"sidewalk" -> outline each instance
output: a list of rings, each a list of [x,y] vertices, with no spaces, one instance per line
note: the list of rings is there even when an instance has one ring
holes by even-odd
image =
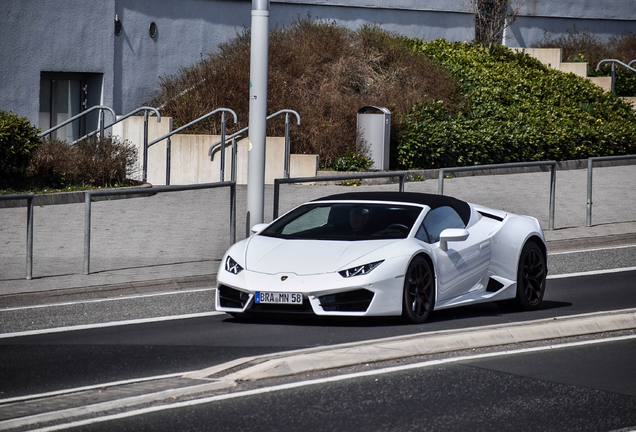
[[[213,286],[220,259],[230,244],[229,231],[229,189],[205,190],[164,193],[149,197],[97,202],[92,204],[91,254],[91,274],[83,276],[84,204],[37,206],[34,210],[33,280],[26,280],[26,208],[0,208],[0,308],[7,297],[47,292],[49,303],[59,294],[95,295],[99,297],[129,293]],[[594,169],[593,227],[586,228],[586,170],[557,171],[556,200],[555,230],[548,230],[549,191],[550,173],[545,172],[488,176],[468,176],[445,180],[444,193],[457,198],[495,208],[536,217],[543,227],[550,252],[623,244],[636,246],[636,165]],[[357,190],[398,190],[398,185],[339,186],[320,185],[286,185],[281,187],[281,213],[299,204],[322,196]],[[237,241],[245,237],[246,188],[240,185],[237,189]],[[437,180],[406,183],[406,191],[437,193]],[[272,219],[273,186],[265,186],[265,222]]]

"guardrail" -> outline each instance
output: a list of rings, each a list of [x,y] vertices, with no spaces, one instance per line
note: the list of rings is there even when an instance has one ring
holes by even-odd
[[[85,191],[85,214],[84,237],[84,251],[83,274],[87,276],[90,272],[90,249],[91,227],[91,209],[92,197],[97,196],[133,195],[149,195],[158,193],[217,188],[226,187],[230,187],[230,240],[233,245],[236,241],[236,182],[219,182],[214,183],[187,185],[163,186],[156,186],[151,188],[147,188],[98,190]]]
[[[554,228],[555,201],[556,167],[556,161],[538,161],[536,162],[526,162],[502,164],[483,165],[462,167],[441,168],[439,171],[438,188],[438,194],[443,196],[443,185],[445,173],[485,170],[492,169],[530,167],[550,166],[551,170],[550,191],[549,214],[549,230],[553,230]]]
[[[26,256],[26,280],[32,280],[33,254],[33,203],[34,193],[27,193],[25,194],[18,194],[0,195],[0,200],[27,200],[27,233]]]
[[[297,183],[304,183],[322,181],[332,181],[358,179],[385,178],[398,177],[400,180],[399,187],[399,191],[403,193],[406,176],[406,172],[383,172],[379,173],[374,173],[351,175],[318,176],[314,177],[288,178],[274,180],[274,186],[273,219],[277,219],[279,210],[280,186],[282,184]],[[246,235],[249,236],[249,226]]]
[[[100,110],[99,119],[99,126],[100,136],[103,137],[104,135],[104,110],[109,111],[113,117],[114,120],[116,120],[116,115],[114,111],[109,107],[105,106],[94,106],[78,114],[63,122],[45,131],[38,134],[37,137],[42,137],[47,135],[58,129],[86,115],[95,110]]]
[[[636,72],[636,69],[632,68],[631,65],[634,60],[629,63],[629,65],[619,60],[615,59],[603,59],[597,63],[596,71],[598,71],[603,63],[611,63],[611,91],[614,95],[615,91],[615,83],[616,63],[624,67],[633,72]]]
[[[593,157],[588,158],[587,177],[587,204],[586,223],[586,227],[592,226],[592,204],[593,206],[592,196],[593,167],[594,162],[627,159],[636,159],[636,155],[621,155],[617,156]]]

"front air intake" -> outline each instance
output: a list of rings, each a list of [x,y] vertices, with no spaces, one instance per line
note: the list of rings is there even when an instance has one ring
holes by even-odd
[[[367,310],[374,296],[374,293],[365,289],[360,289],[358,290],[322,296],[319,297],[320,303],[324,311],[329,312],[363,312]]]
[[[220,285],[218,289],[220,304],[223,307],[234,308],[238,308],[242,309],[246,304],[250,296],[246,293],[223,285]]]

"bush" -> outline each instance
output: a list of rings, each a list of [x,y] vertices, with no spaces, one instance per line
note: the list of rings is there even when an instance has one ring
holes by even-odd
[[[301,125],[290,127],[292,153],[319,154],[322,167],[331,167],[340,158],[358,151],[356,144],[357,109],[367,105],[388,107],[392,113],[392,154],[395,156],[400,125],[397,119],[399,113],[407,113],[413,104],[425,101],[442,100],[450,112],[454,112],[460,99],[455,83],[444,69],[434,65],[422,54],[412,51],[406,41],[375,26],[365,26],[354,32],[328,21],[312,21],[308,18],[295,21],[288,27],[271,31],[269,43],[268,111],[272,113],[284,109],[295,109],[303,119]],[[174,117],[175,125],[182,125],[219,107],[228,107],[237,112],[239,123],[235,125],[228,123],[231,132],[248,126],[250,37],[249,31],[245,30],[228,43],[220,45],[218,54],[211,55],[173,76],[162,77],[158,94],[150,104],[162,107],[162,115]],[[218,119],[212,119],[192,128],[192,133],[220,134]],[[268,136],[282,136],[285,132],[282,118],[267,122]]]
[[[26,174],[26,170],[33,153],[37,148],[40,143],[40,139],[37,135],[39,130],[31,125],[29,121],[25,118],[20,118],[11,112],[0,111],[0,189],[7,188],[23,179]]]
[[[636,152],[636,115],[630,106],[614,95],[606,93],[586,79],[547,68],[538,61],[526,55],[501,47],[492,55],[479,45],[441,40],[426,42],[410,40],[414,49],[424,53],[432,60],[448,68],[456,79],[468,103],[464,111],[452,112],[439,102],[417,104],[408,114],[401,116],[402,134],[398,150],[400,167],[411,169],[527,161],[576,159],[597,156],[627,154]]]
[[[572,29],[567,30],[567,36],[561,36],[554,38],[546,31],[542,41],[531,45],[536,48],[562,48],[562,61],[587,61],[589,65],[589,76],[611,76],[611,64],[603,64],[597,72],[597,64],[604,59],[617,59],[627,64],[636,58],[636,34],[629,33],[619,36],[612,36],[607,43],[602,42],[600,38],[593,34],[586,28],[582,30],[577,29],[575,25]],[[617,65],[615,87],[616,94],[620,96],[636,96],[636,73]]]
[[[79,142],[76,146],[71,146],[63,141],[56,140],[43,142],[34,155],[28,168],[31,186],[38,188],[50,188],[57,189],[81,185],[98,187],[131,185],[139,183],[128,178],[135,170],[137,159],[137,148],[127,141],[121,141],[115,138],[105,138],[103,139],[91,139]]]

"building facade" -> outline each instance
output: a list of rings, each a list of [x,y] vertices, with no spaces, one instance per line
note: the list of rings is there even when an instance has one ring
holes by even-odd
[[[127,113],[145,104],[158,88],[160,77],[177,73],[181,67],[188,67],[233,37],[245,26],[250,26],[251,0],[4,0],[2,4],[0,32],[0,109],[14,112],[44,130],[92,106],[101,105],[111,107],[118,115]],[[374,23],[386,30],[425,40],[444,38],[453,41],[470,41],[474,36],[474,18],[468,10],[468,0],[270,0],[270,25],[281,27],[298,18],[329,19],[353,29],[367,23]],[[543,38],[544,30],[557,37],[574,27],[587,29],[604,39],[630,31],[636,33],[636,1],[632,0],[525,0],[518,23],[508,29],[505,43],[512,47],[526,47]],[[57,137],[72,140],[96,127],[97,117],[95,113],[80,124],[74,124],[59,131]]]

